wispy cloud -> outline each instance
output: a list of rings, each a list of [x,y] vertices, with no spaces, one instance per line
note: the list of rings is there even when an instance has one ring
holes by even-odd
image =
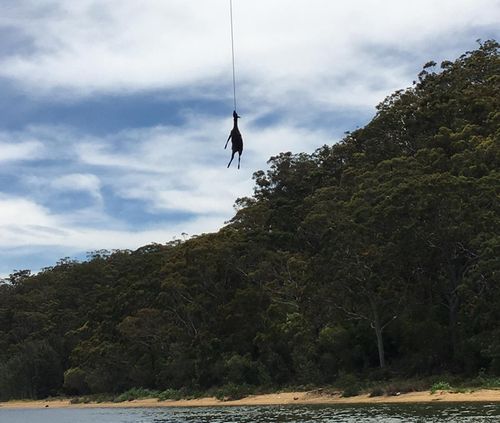
[[[87,136],[69,128],[30,127],[24,136],[38,136],[44,140],[44,147],[50,152],[51,164],[49,177],[46,167],[19,167],[24,187],[18,195],[2,196],[0,203],[0,244],[9,248],[54,248],[57,252],[65,248],[68,253],[103,248],[135,248],[150,242],[166,242],[184,232],[192,235],[220,228],[232,215],[234,202],[237,197],[251,194],[253,182],[251,178],[253,170],[264,167],[269,156],[284,150],[313,150],[317,145],[333,141],[328,132],[320,128],[312,130],[291,127],[289,122],[279,122],[262,129],[254,124],[258,116],[248,115],[241,127],[248,144],[243,156],[241,171],[225,168],[231,152],[223,149],[231,123],[216,117],[192,115],[182,126],[165,126],[127,130],[101,137]],[[143,205],[133,219],[126,211],[131,202]],[[79,201],[84,193],[94,199],[93,203]]]
[[[11,225],[24,225],[41,227],[54,225],[54,221],[45,208],[38,205],[27,199],[21,198],[12,198],[2,195],[0,198],[0,220],[2,227],[7,228],[11,227]],[[7,246],[9,240],[7,239],[1,241],[7,241]]]
[[[99,201],[102,201],[102,196],[100,191],[101,187],[100,179],[96,175],[90,174],[85,174],[77,173],[75,174],[69,174],[58,177],[51,181],[51,185],[54,189],[64,191],[77,191],[88,192],[92,196]]]
[[[183,232],[192,235],[216,230],[223,224],[223,220],[218,216],[206,216],[196,217],[188,221],[176,222],[166,225],[141,229],[126,228],[106,229],[99,228],[88,225],[88,220],[78,222],[75,216],[53,214],[48,209],[25,198],[1,196],[0,201],[0,253],[4,259],[0,263],[0,277],[5,277],[15,269],[30,267],[34,270],[52,264],[59,258],[63,256],[81,256],[83,252],[101,249],[133,249],[154,242],[163,243],[176,239],[180,239]],[[19,260],[18,255],[22,257],[31,257],[30,262],[18,264]],[[48,256],[44,263],[39,263],[36,257],[41,255]],[[4,261],[9,257],[12,261]],[[51,255],[46,253],[52,251]]]
[[[186,222],[172,224],[168,227],[137,230],[105,230],[87,227],[83,224],[74,225],[70,216],[53,214],[45,208],[27,199],[21,198],[8,198],[2,197],[0,201],[0,238],[3,246],[8,245],[8,249],[30,246],[42,246],[65,247],[71,252],[90,250],[102,248],[134,248],[152,242],[166,242],[178,236],[183,232],[194,234],[208,230],[215,230],[222,223],[219,218],[205,217]]]
[[[21,0],[17,7],[5,9],[2,21],[34,40],[35,51],[4,54],[0,73],[36,91],[56,94],[69,90],[71,95],[101,92],[119,92],[159,88],[177,88],[183,86],[208,86],[221,83],[229,88],[229,42],[227,2],[222,0],[200,1],[170,1],[146,0],[139,2],[118,0],[69,2],[64,0]],[[340,105],[348,101],[365,106],[374,102],[369,96],[376,84],[380,93],[401,83],[401,76],[407,75],[408,68],[404,61],[394,60],[379,73],[388,56],[366,55],[365,46],[411,54],[414,49],[429,48],[429,44],[446,44],[446,39],[480,27],[499,26],[500,6],[498,0],[421,0],[418,5],[392,0],[383,3],[367,0],[357,0],[343,3],[326,0],[299,1],[277,0],[272,1],[257,0],[250,2],[235,2],[235,19],[238,78],[242,85],[242,96],[274,102],[277,96],[282,97],[294,92],[321,97],[326,94],[325,86],[333,88],[330,92],[345,90],[337,81],[364,73],[353,95],[325,95],[325,102],[338,101]]]
[[[16,142],[4,142],[1,138],[11,138],[5,134],[0,134],[0,162],[23,161],[35,160],[40,158],[43,154],[44,150],[43,144],[40,142],[35,140],[31,140]]]

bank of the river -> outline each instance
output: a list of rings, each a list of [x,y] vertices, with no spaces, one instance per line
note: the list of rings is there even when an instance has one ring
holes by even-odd
[[[222,401],[215,398],[205,398],[173,401],[173,400],[159,401],[155,399],[144,399],[121,402],[110,402],[79,404],[73,404],[70,399],[63,399],[32,401],[12,401],[0,403],[0,408],[7,409],[36,408],[139,408],[166,407],[190,407],[213,406],[237,406],[298,404],[302,405],[319,404],[365,404],[388,403],[416,403],[439,402],[500,402],[500,390],[491,390],[484,389],[475,391],[455,393],[444,391],[439,391],[433,394],[428,391],[424,392],[414,392],[393,396],[383,396],[371,397],[367,394],[350,397],[343,397],[339,394],[324,393],[320,391],[300,392],[288,392],[259,395],[252,395],[239,400],[229,401]]]

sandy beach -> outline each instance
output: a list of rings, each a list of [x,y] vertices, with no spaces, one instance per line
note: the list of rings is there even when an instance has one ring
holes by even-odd
[[[405,403],[452,402],[500,402],[500,390],[478,390],[465,393],[454,393],[443,391],[439,391],[433,394],[427,391],[407,393],[396,396],[389,396],[369,397],[368,394],[345,398],[341,397],[340,394],[323,394],[319,391],[303,392],[289,392],[259,395],[252,395],[242,399],[233,401],[222,401],[215,398],[205,398],[174,401],[175,400],[160,401],[153,399],[136,400],[116,403],[111,402],[80,404],[71,404],[70,399],[66,399],[31,401],[12,401],[0,403],[0,409],[45,408],[139,408],[166,407],[240,406],[277,405],[298,404],[302,405],[313,404],[350,404]]]

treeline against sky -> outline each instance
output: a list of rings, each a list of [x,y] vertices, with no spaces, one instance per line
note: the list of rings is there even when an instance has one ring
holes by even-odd
[[[200,235],[183,242],[144,246],[136,251],[94,252],[85,263],[65,259],[35,275],[20,270],[0,285],[0,398],[38,398],[50,395],[119,392],[132,388],[204,390],[228,384],[272,387],[311,384],[334,384],[339,376],[384,377],[415,377],[445,373],[475,376],[479,372],[500,375],[500,68],[499,43],[488,41],[452,62],[427,63],[412,87],[393,94],[378,106],[376,116],[367,126],[348,134],[337,145],[320,147],[314,154],[283,153],[269,160],[269,170],[256,172],[254,196],[237,200],[237,212],[229,224],[217,233]]]

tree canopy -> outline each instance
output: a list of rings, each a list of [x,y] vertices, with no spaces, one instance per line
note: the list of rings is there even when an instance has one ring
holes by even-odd
[[[428,375],[444,372],[473,375],[482,370],[500,376],[500,113],[500,44],[488,40],[453,62],[427,63],[412,87],[395,92],[379,104],[373,120],[334,145],[324,145],[311,154],[286,152],[270,159],[268,171],[256,171],[254,196],[236,200],[237,212],[231,221],[217,233],[201,235],[182,242],[147,245],[135,251],[94,252],[83,263],[65,259],[33,276],[29,271],[17,271],[0,284],[0,398],[39,398],[63,392],[70,394],[120,392],[132,387],[205,389],[226,384],[265,386],[334,383],[340,374],[370,374],[380,368],[402,376]]]

